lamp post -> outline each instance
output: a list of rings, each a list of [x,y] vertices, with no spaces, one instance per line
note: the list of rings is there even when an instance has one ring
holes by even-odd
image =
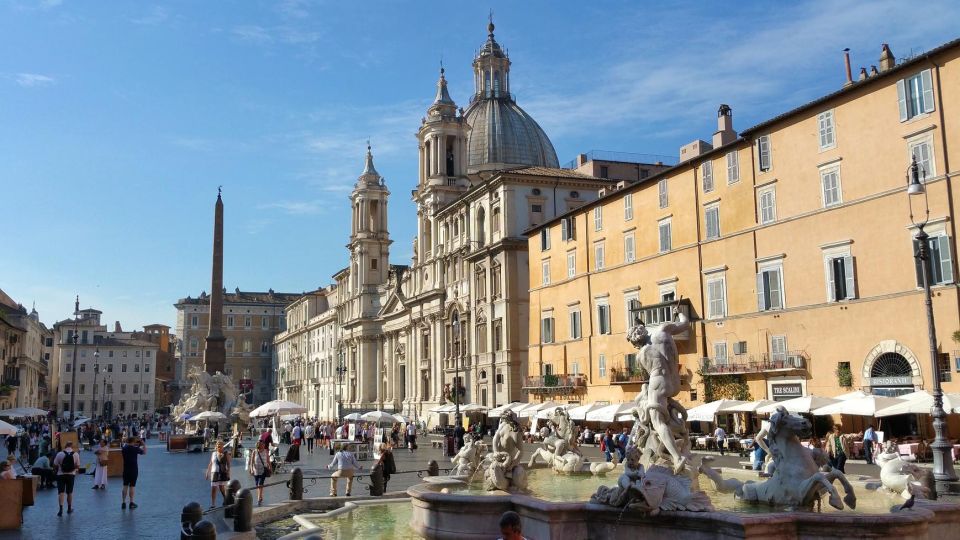
[[[346,373],[347,369],[345,365],[344,352],[342,348],[339,351],[339,364],[336,370],[338,377],[338,398],[337,419],[338,423],[342,422],[342,408],[343,410],[342,401],[342,387],[344,375]]]
[[[97,403],[96,399],[97,389],[97,378],[99,370],[99,356],[100,358],[99,348],[97,347],[94,353],[95,363],[93,367],[94,377],[93,389],[92,396],[92,402],[91,413],[93,414],[93,418],[97,418]]]
[[[918,260],[921,272],[928,332],[933,383],[933,405],[931,412],[935,434],[935,439],[931,446],[934,459],[933,473],[937,486],[937,492],[956,491],[958,476],[953,466],[952,445],[949,441],[948,428],[946,422],[946,413],[943,408],[943,396],[937,350],[938,350],[930,283],[930,259],[929,236],[924,229],[929,219],[929,207],[927,193],[925,188],[926,172],[917,162],[915,154],[907,171],[907,189],[911,222],[917,230],[915,237],[917,244],[917,250],[915,256]],[[913,200],[923,194],[923,215],[919,221],[914,217]]]
[[[70,424],[73,424],[75,417],[76,374],[77,369],[78,334],[79,312],[79,298],[77,294],[75,303],[74,322],[74,328],[72,337],[73,345],[73,359],[71,365],[70,412]]]

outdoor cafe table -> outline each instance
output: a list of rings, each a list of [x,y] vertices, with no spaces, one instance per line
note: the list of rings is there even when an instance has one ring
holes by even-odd
[[[902,456],[913,456],[917,458],[922,457],[918,455],[919,449],[919,443],[909,443],[905,444],[898,444],[898,453]]]

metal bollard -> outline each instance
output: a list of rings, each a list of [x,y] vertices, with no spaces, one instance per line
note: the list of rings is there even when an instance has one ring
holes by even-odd
[[[234,479],[228,483],[226,494],[224,500],[224,504],[225,508],[224,513],[225,518],[229,519],[234,517],[235,510],[233,505],[236,501],[236,495],[241,488],[240,480]]]
[[[383,468],[382,464],[377,464],[371,471],[369,476],[370,480],[370,484],[368,488],[371,496],[382,496],[385,490],[384,481]]]
[[[439,468],[438,464],[436,460],[432,460],[428,462],[428,473],[427,471],[428,476],[439,476]]]
[[[239,491],[236,497],[237,505],[234,514],[234,532],[248,532],[252,530],[253,494],[249,489],[244,488]]]
[[[293,469],[291,477],[287,482],[287,485],[289,489],[289,500],[303,500],[303,474],[301,469],[298,467]]]
[[[198,522],[202,520],[203,516],[203,508],[198,502],[191,502],[183,507],[181,515],[181,540],[186,540],[194,538],[193,533],[194,528]]]
[[[215,526],[212,522],[205,520],[201,520],[193,527],[193,535],[188,538],[195,540],[216,540],[217,535]]]

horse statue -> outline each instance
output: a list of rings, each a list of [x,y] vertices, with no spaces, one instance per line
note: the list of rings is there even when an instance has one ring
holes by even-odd
[[[543,441],[543,447],[537,449],[528,461],[527,468],[533,468],[539,458],[559,472],[579,472],[584,459],[577,443],[578,433],[577,427],[570,418],[568,412],[562,407],[557,407],[554,411],[550,420],[551,433]]]
[[[800,444],[799,436],[808,437],[811,427],[810,422],[802,417],[792,415],[781,405],[770,418],[769,445],[775,464],[775,469],[771,477],[763,482],[743,481],[736,479],[723,479],[720,473],[706,465],[713,457],[703,457],[698,471],[712,480],[719,492],[734,493],[737,498],[752,502],[761,502],[780,507],[791,508],[812,508],[820,499],[823,494],[829,494],[829,504],[840,511],[844,508],[844,503],[851,509],[856,508],[856,495],[842,472],[831,468],[824,473],[820,470],[811,451]],[[844,488],[845,496],[842,500],[833,484],[834,480],[839,481]]]

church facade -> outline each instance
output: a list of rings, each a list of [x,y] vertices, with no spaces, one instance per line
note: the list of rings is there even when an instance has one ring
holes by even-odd
[[[440,71],[435,97],[417,131],[419,172],[412,198],[416,206],[417,234],[413,241],[413,257],[408,264],[391,264],[388,209],[391,192],[375,166],[369,146],[365,166],[350,196],[352,212],[348,265],[336,274],[326,299],[336,315],[336,366],[312,385],[336,385],[336,412],[318,405],[313,415],[332,418],[345,411],[380,409],[420,417],[436,405],[454,400],[489,407],[524,399],[521,388],[527,369],[529,270],[530,261],[524,231],[597,198],[598,190],[616,183],[560,167],[552,143],[534,119],[519,106],[510,90],[510,58],[494,37],[492,22],[486,40],[473,59],[474,92],[465,111],[457,105],[448,92],[444,69]],[[281,374],[296,373],[285,366],[286,334],[277,335],[277,387],[308,385],[312,382],[282,380]]]

